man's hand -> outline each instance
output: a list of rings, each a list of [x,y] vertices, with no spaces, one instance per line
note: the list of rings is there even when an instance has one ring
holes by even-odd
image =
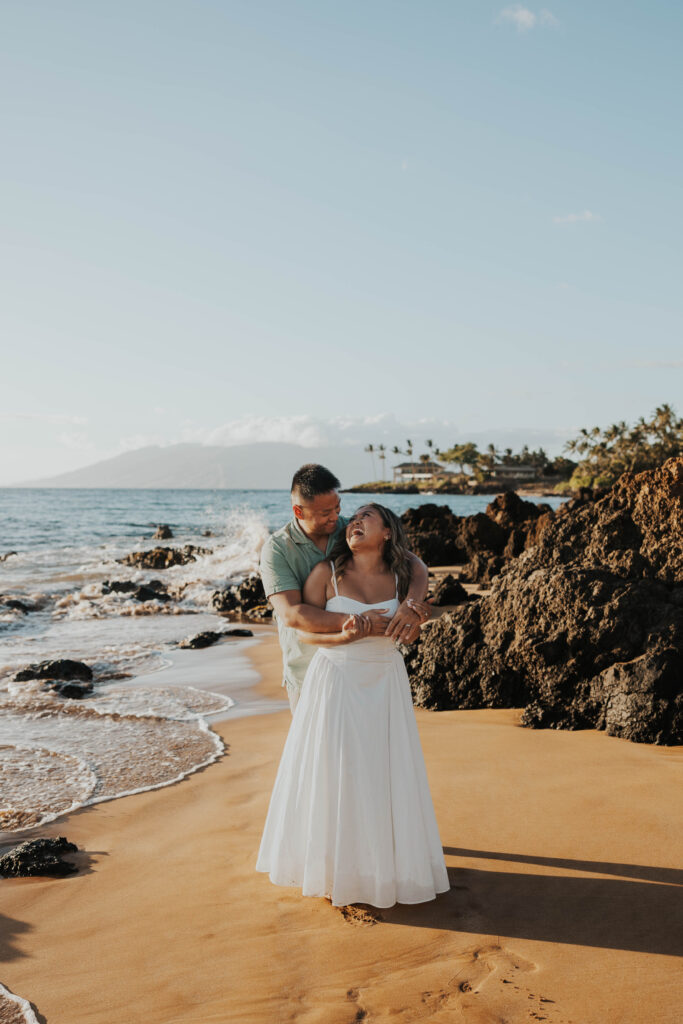
[[[386,629],[385,636],[405,644],[409,644],[415,641],[419,635],[421,623],[429,616],[429,605],[409,599],[402,602]]]

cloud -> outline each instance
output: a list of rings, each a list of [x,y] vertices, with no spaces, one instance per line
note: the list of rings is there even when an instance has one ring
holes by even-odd
[[[548,9],[543,9],[537,14],[520,4],[514,4],[503,9],[496,18],[496,24],[509,23],[514,24],[518,32],[527,32],[539,25],[549,27],[555,27],[559,26],[559,21]]]
[[[57,440],[65,447],[73,450],[84,451],[91,451],[95,449],[95,445],[83,431],[63,431],[58,435]]]
[[[145,434],[139,433],[120,438],[114,454],[120,454],[124,452],[130,451],[152,446],[164,447],[173,444],[178,443],[180,439],[170,439],[158,434]]]
[[[555,216],[553,219],[554,223],[567,223],[590,222],[600,221],[602,219],[600,215],[596,214],[589,210],[585,210],[580,213],[573,213],[563,216]]]
[[[259,442],[280,442],[301,445],[308,448],[346,445],[385,444],[389,447],[397,444],[402,446],[408,437],[421,445],[431,434],[451,435],[457,428],[449,422],[432,418],[401,422],[394,415],[381,413],[372,416],[323,418],[304,415],[265,417],[250,417],[229,421],[217,427],[186,427],[178,440],[191,441],[209,445],[224,445],[229,446]]]

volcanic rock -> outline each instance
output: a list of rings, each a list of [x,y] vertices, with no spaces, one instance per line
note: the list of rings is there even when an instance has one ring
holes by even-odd
[[[410,549],[430,565],[445,565],[468,564],[462,578],[470,582],[489,582],[498,575],[507,561],[518,556],[522,551],[536,543],[541,534],[555,517],[550,506],[522,500],[515,492],[500,494],[488,506],[486,512],[464,517],[456,516],[447,506],[430,504],[407,510],[401,517]]]
[[[103,581],[101,591],[105,594],[112,593],[128,593],[136,600],[142,602],[156,600],[165,603],[172,599],[161,582],[156,580],[143,584],[128,580],[129,581]]]
[[[29,613],[37,610],[39,608],[36,604],[27,602],[16,598],[0,597],[0,604],[13,610],[19,611],[23,613]]]
[[[215,591],[211,599],[211,607],[217,612],[233,612],[249,616],[253,609],[266,605],[266,596],[260,576],[253,573],[238,584],[230,586],[222,590]],[[267,615],[260,615],[256,617],[270,617]]]
[[[61,859],[64,853],[79,851],[77,846],[61,837],[55,839],[47,838],[33,839],[18,845],[0,858],[0,877],[51,876],[64,876],[78,871],[76,866]]]
[[[91,696],[93,689],[93,684],[90,682],[82,682],[70,680],[66,681],[58,680],[45,681],[43,688],[56,693],[62,697],[72,699],[80,699]]]
[[[84,663],[69,659],[62,659],[58,660],[47,660],[36,664],[32,664],[14,674],[14,681],[25,681],[34,679],[45,680],[78,680],[82,682],[90,682],[93,677],[92,669]]]
[[[213,631],[203,631],[192,637],[187,638],[178,644],[179,647],[185,649],[198,649],[205,648],[214,644],[221,638],[222,633]]]
[[[153,535],[153,539],[169,539],[173,538],[173,533],[170,527],[166,524],[159,524],[156,529]]]
[[[199,556],[210,553],[209,549],[202,548],[188,543],[182,548],[157,547],[146,551],[133,552],[117,560],[119,563],[134,566],[141,568],[158,570],[166,569],[175,565],[182,565],[194,560]]]
[[[457,605],[462,603],[468,600],[468,594],[466,590],[459,581],[454,578],[451,574],[448,574],[439,581],[434,590],[432,597],[432,603],[434,606]]]
[[[407,658],[415,702],[429,708],[524,707],[523,725],[605,729],[609,734],[641,742],[675,744],[683,741],[683,459],[673,459],[657,470],[624,475],[601,499],[583,503],[547,521],[534,545],[504,567],[487,596],[452,612],[425,627],[422,638]]]

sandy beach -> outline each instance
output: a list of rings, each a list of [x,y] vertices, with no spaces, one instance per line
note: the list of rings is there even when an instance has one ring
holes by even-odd
[[[210,1022],[344,1024],[354,1021],[588,1024],[673,1024],[681,1019],[683,933],[683,872],[679,869],[682,750],[634,744],[595,732],[532,731],[518,727],[519,712],[495,710],[434,713],[418,709],[416,714],[452,889],[430,903],[368,913],[356,907],[341,911],[321,899],[302,898],[296,890],[276,887],[254,869],[257,847],[290,716],[285,710],[213,723],[228,747],[226,756],[176,785],[82,809],[38,831],[42,835],[64,835],[79,846],[79,873],[67,879],[3,880],[2,983],[31,1002],[38,1020],[50,1024],[206,1024]],[[274,631],[268,629],[248,654],[261,677],[255,693],[281,702],[279,649]]]

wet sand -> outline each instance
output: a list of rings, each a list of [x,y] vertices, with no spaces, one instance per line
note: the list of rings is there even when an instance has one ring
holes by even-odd
[[[287,710],[213,723],[230,749],[222,759],[175,785],[83,809],[38,831],[40,835],[65,835],[83,851],[74,857],[81,871],[71,878],[3,880],[1,982],[32,1002],[38,1019],[49,1024],[226,1024],[350,1024],[354,1021],[497,1024],[544,1020],[552,1024],[678,1024],[683,996],[683,873],[680,869],[680,822],[683,749],[638,746],[594,732],[530,731],[519,727],[517,711],[426,712],[416,714],[452,889],[430,903],[369,913],[361,908],[340,909],[274,885],[253,870],[261,831],[290,716]],[[247,652],[261,677],[257,696],[282,701],[279,648],[273,631]]]

